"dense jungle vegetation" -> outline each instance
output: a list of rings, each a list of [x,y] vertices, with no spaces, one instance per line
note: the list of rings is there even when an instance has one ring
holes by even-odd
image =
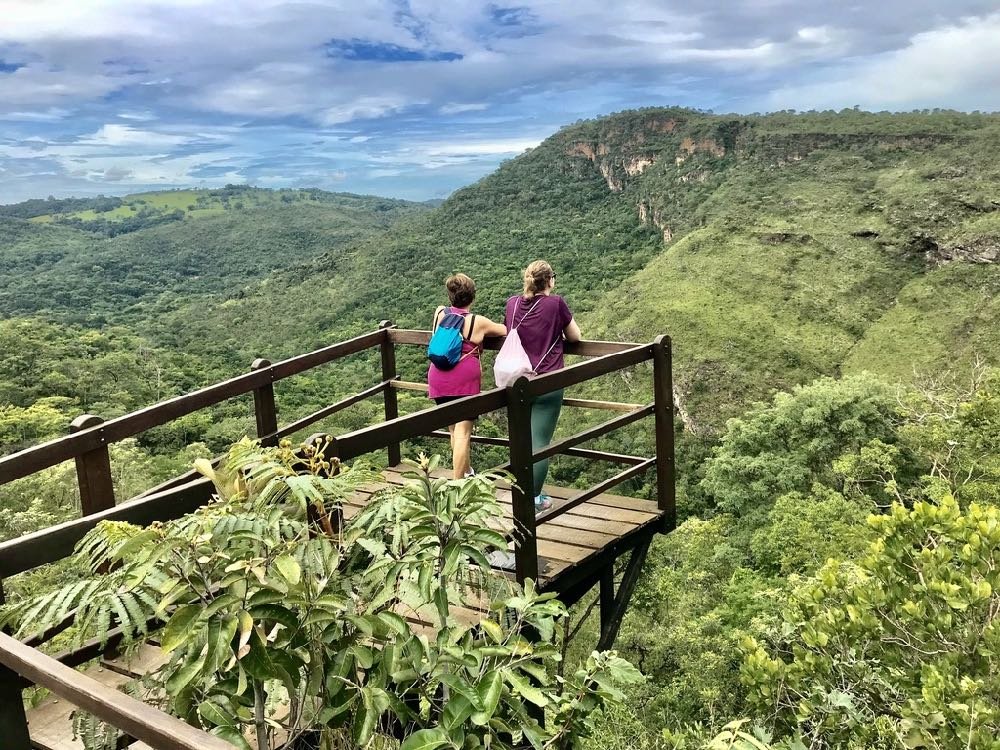
[[[616,646],[647,678],[625,687],[625,702],[610,701],[583,743],[602,748],[993,748],[999,735],[1000,481],[1000,169],[995,160],[1000,116],[947,112],[712,115],[679,109],[646,109],[575,123],[437,206],[312,191],[179,191],[115,199],[36,201],[0,208],[0,444],[6,453],[62,433],[71,418],[85,412],[110,417],[246,370],[255,357],[281,358],[345,338],[390,317],[406,327],[425,327],[446,273],[462,269],[478,280],[477,311],[497,317],[529,260],[547,258],[587,337],[645,341],[664,331],[674,338],[681,524],[655,545]],[[113,448],[117,497],[125,498],[229,446],[253,428],[250,404],[244,399],[175,422]],[[56,522],[77,512],[71,464],[0,488],[0,539]],[[365,356],[297,377],[277,390],[283,422],[374,383],[377,361]],[[602,468],[568,459],[554,463],[554,478],[567,486],[605,476]],[[323,425],[332,432],[379,420],[380,407],[368,402]],[[636,402],[649,383],[642,370],[597,389]],[[575,665],[585,665],[596,631],[588,619],[568,652]],[[634,428],[615,441],[616,451],[648,453],[652,436]],[[406,379],[420,379],[425,360],[415,350],[400,357]],[[10,582],[15,601],[38,591],[38,576]],[[578,429],[584,416],[563,413],[560,435]],[[505,425],[484,419],[479,431],[504,435]],[[425,400],[410,395],[403,410],[423,408]]]

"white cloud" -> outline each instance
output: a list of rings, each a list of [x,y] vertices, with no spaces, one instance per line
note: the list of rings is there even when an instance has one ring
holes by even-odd
[[[183,136],[172,135],[137,129],[130,126],[118,124],[105,124],[97,131],[89,136],[78,141],[79,144],[115,147],[147,147],[160,148],[185,144],[189,139]]]
[[[470,142],[429,144],[419,150],[427,156],[480,156],[514,154],[521,153],[526,149],[533,148],[540,143],[542,139],[512,139],[499,141],[474,141]]]
[[[823,109],[857,105],[873,109],[903,109],[929,107],[948,107],[974,109],[1000,110],[1000,13],[986,17],[970,18],[960,23],[914,35],[905,48],[880,55],[873,59],[852,61],[842,67],[824,73],[822,79],[798,85],[777,87],[765,100],[767,108]]]
[[[487,103],[450,103],[444,105],[439,108],[440,114],[448,115],[486,110],[489,106]]]

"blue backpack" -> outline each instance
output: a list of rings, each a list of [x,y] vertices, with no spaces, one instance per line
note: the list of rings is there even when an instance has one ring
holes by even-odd
[[[462,351],[464,338],[462,332],[465,322],[465,315],[457,313],[448,312],[435,327],[427,349],[428,359],[439,369],[445,371],[453,369],[462,360]],[[475,315],[473,315],[470,327],[470,335],[475,322]]]

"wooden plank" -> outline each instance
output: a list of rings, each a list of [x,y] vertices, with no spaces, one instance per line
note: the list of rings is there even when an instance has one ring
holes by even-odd
[[[27,720],[24,708],[22,690],[25,684],[21,677],[6,667],[0,665],[0,735],[3,739],[2,747],[6,750],[30,750],[30,743]]]
[[[538,558],[542,546],[538,543],[535,525],[535,513],[533,483],[533,467],[531,421],[531,403],[527,391],[527,379],[522,377],[506,389],[508,431],[510,464],[514,482],[510,489],[513,514],[519,541],[515,551],[517,582],[523,585],[527,579],[539,579]]]
[[[611,543],[621,535],[630,531],[636,527],[635,523],[608,520],[603,518],[568,513],[538,528],[539,537],[596,549]],[[489,525],[502,533],[510,533],[513,528],[513,518],[509,490],[501,490],[507,494],[501,501],[504,517]],[[345,505],[345,518],[352,518],[367,501],[369,494],[360,492]],[[365,499],[359,501],[355,498],[360,496]]]
[[[57,696],[117,727],[127,734],[163,750],[233,750],[229,744],[116,690],[83,673],[78,672],[0,632],[0,663],[38,685],[45,687]],[[113,672],[115,679],[128,679]]]
[[[536,396],[562,389],[614,372],[650,359],[652,355],[652,345],[647,344],[633,347],[613,354],[609,354],[528,379],[526,389],[529,395]]]
[[[72,703],[50,694],[36,706],[27,711],[32,744],[41,750],[83,750],[85,744],[79,739],[73,739],[72,724],[72,713],[78,709]],[[93,666],[84,672],[88,677],[108,688],[115,690],[129,682],[131,678],[100,666]]]
[[[168,662],[170,657],[159,646],[143,643],[132,653],[124,653],[111,658],[102,659],[101,663],[105,668],[134,679],[143,677],[155,671]]]
[[[537,524],[542,524],[567,512],[602,494],[606,490],[643,473],[651,468],[656,462],[655,458],[629,468],[601,482],[587,490],[575,494],[571,497],[556,503],[554,507],[540,514],[537,519]]]
[[[278,426],[273,382],[268,382],[253,390],[254,410],[257,434],[263,445],[275,445],[277,441],[274,436]],[[259,358],[254,360],[251,366],[252,371],[270,368],[271,362],[266,359]]]
[[[82,518],[72,520],[20,537],[0,543],[0,579],[61,559],[71,554],[77,542],[101,521],[123,521],[139,525],[146,525],[154,521],[176,518],[195,510],[209,500],[213,491],[213,484],[206,478],[201,478],[183,486],[121,504],[113,508]]]
[[[395,351],[395,345],[391,340],[387,332],[396,326],[391,320],[382,320],[378,328],[386,333],[380,345],[381,372],[383,382],[391,382],[397,379],[397,369]],[[383,390],[384,414],[386,423],[399,417],[398,407],[398,399],[396,390],[388,387]],[[401,448],[399,438],[386,444],[388,463],[394,465],[399,463],[401,456]]]
[[[669,531],[676,527],[675,483],[674,409],[673,394],[671,341],[669,337],[659,335],[654,342],[653,349],[654,360],[655,426],[657,463],[657,492],[659,509],[664,513],[663,530]]]
[[[587,503],[602,506],[591,510],[580,508],[575,509],[568,514],[598,521],[605,520],[624,521],[633,524],[641,524],[659,515],[655,502],[603,493]],[[565,498],[571,497],[575,490],[545,484],[544,491],[554,497]],[[498,499],[502,504],[511,502],[509,483],[501,481],[498,485]],[[384,472],[385,481],[402,486],[407,480],[399,473],[391,469]]]
[[[343,399],[335,403],[322,408],[279,429],[274,433],[274,437],[279,439],[295,433],[325,418],[341,411],[372,396],[376,395],[386,389],[387,384],[382,382],[363,391]]]
[[[572,398],[563,398],[563,406],[581,408],[628,412],[641,408],[642,404],[616,402],[586,399]]]
[[[474,396],[464,397],[440,406],[430,408],[339,436],[337,440],[339,457],[344,461],[384,448],[390,442],[407,440],[425,435],[435,430],[503,408],[506,404],[507,396],[503,389],[493,389]]]
[[[79,455],[75,459],[76,469],[82,516],[90,515],[112,507],[116,504],[108,447],[106,443],[95,449]],[[95,415],[85,414],[73,420],[70,426],[71,433],[76,433],[89,428],[98,427],[104,423],[104,419]]]
[[[429,391],[429,385],[425,383],[397,380],[391,381],[391,387],[398,390],[416,391],[425,393]]]
[[[274,380],[280,380],[341,358],[364,351],[380,344],[386,338],[386,332],[382,330],[376,330],[302,355],[298,355],[276,363],[271,367],[274,371]]]

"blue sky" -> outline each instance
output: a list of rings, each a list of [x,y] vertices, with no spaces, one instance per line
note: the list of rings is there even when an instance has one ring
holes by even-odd
[[[636,106],[681,105],[728,112],[850,107],[898,110],[931,107],[1000,111],[1000,0],[846,2],[762,0],[706,0],[696,3],[613,0],[486,2],[475,0],[225,0],[0,0],[0,203],[33,197],[130,193],[150,189],[246,182],[263,187],[312,187],[421,199],[442,197],[480,177],[569,122]]]

